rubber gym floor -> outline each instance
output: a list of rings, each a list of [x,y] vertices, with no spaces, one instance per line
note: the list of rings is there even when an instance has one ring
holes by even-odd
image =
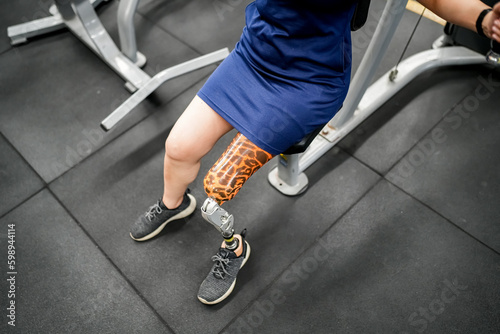
[[[219,233],[201,217],[199,209],[190,217],[169,225],[158,237],[140,244],[129,237],[129,225],[161,196],[164,142],[173,124],[216,66],[212,65],[167,82],[108,133],[101,130],[98,124],[129,96],[122,79],[67,30],[31,39],[26,45],[10,46],[6,27],[48,15],[49,0],[21,0],[0,2],[0,203],[1,333],[492,333],[500,333],[500,153],[500,71],[486,65],[457,67],[428,71],[417,78],[306,171],[310,182],[307,192],[297,197],[284,196],[269,185],[266,175],[276,163],[275,159],[250,179],[241,192],[224,207],[235,216],[236,230],[247,228],[252,255],[239,275],[235,290],[227,300],[215,306],[205,306],[195,298],[200,284],[210,269],[221,240]],[[149,59],[144,71],[152,75],[166,68],[224,47],[233,48],[242,31],[246,1],[142,0],[135,18],[139,50]],[[419,16],[407,10],[378,71],[377,78],[396,64]],[[443,26],[423,18],[404,58],[430,48],[433,41],[442,34]],[[367,26],[353,34],[355,72],[385,2],[373,0]],[[200,174],[190,187],[200,206],[204,202],[203,176],[235,136],[231,131],[202,161]],[[118,1],[109,1],[96,10],[113,39],[118,42],[116,16]],[[8,268],[9,255],[15,256],[15,266]]]

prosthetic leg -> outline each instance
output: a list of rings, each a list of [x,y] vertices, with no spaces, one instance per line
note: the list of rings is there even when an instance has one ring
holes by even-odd
[[[259,169],[267,162],[273,158],[273,155],[261,149],[254,144],[239,132],[224,153],[209,171],[205,177],[204,182],[204,187],[208,197],[201,209],[203,218],[213,225],[216,229],[220,231],[224,239],[226,249],[233,250],[238,247],[238,239],[234,237],[234,220],[233,216],[219,206],[232,199],[238,192],[246,181]]]
[[[261,167],[274,156],[259,148],[239,132],[224,153],[209,171],[204,180],[204,185],[208,198],[201,207],[202,216],[218,230],[222,233],[224,240],[217,254],[212,257],[214,264],[211,270],[201,285],[198,294],[198,298],[202,303],[210,305],[221,302],[233,291],[238,273],[246,262],[250,254],[250,247],[245,239],[245,230],[239,234],[234,235],[234,217],[219,206],[233,198],[238,192],[246,181]]]

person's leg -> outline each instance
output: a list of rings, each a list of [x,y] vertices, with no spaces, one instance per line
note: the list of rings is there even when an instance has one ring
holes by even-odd
[[[196,96],[175,124],[166,141],[164,163],[164,192],[161,200],[152,206],[134,222],[131,228],[130,235],[135,241],[143,241],[148,240],[159,234],[168,223],[174,220],[183,218],[189,215],[195,210],[196,204],[195,198],[186,192],[188,186],[196,177],[198,173],[201,159],[215,144],[221,137],[232,129],[231,125],[227,122],[197,96]]]
[[[166,141],[165,148],[164,171],[164,191],[162,199],[167,208],[172,209],[178,207],[182,201],[183,195],[188,185],[195,180],[199,170],[201,158],[208,153],[218,140],[225,134],[230,131],[233,127],[202,100],[197,95],[175,124]]]

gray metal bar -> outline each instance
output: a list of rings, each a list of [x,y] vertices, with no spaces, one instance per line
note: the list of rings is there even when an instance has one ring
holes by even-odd
[[[136,12],[139,0],[121,0],[118,8],[117,19],[118,28],[120,44],[121,49],[123,54],[128,57],[134,64],[137,60],[137,49],[134,22],[133,23],[135,11]]]
[[[278,170],[281,179],[286,183],[292,186],[298,184],[299,166],[299,157],[296,153],[291,155],[284,155],[279,157]]]
[[[108,64],[111,68],[132,86],[132,91],[134,91],[142,86],[152,78],[139,68],[129,59],[122,54],[107,32],[98,18],[93,8],[87,0],[73,0],[70,4],[74,11],[75,15],[71,17],[70,15],[65,13],[63,16],[69,17],[64,21],[69,29]],[[68,7],[58,5],[59,11],[66,11]]]
[[[157,74],[146,83],[136,92],[131,96],[120,106],[101,122],[101,126],[104,130],[108,131],[122,119],[134,108],[161,85],[171,79],[222,60],[229,54],[228,48],[225,48],[214,52],[191,60],[172,67],[162,71]]]
[[[294,196],[303,192],[307,189],[308,183],[308,179],[306,175],[299,170],[299,154],[294,154],[290,155],[281,155],[277,158],[278,162],[277,167],[272,172],[268,174],[268,181],[276,188],[285,195]]]
[[[396,0],[389,0],[386,4],[384,11],[375,31],[374,35],[368,47],[360,65],[356,72],[342,109],[337,114],[328,124],[333,128],[339,128],[348,120],[352,117],[356,108],[364,93],[368,87],[383,57],[404,13],[408,1]]]
[[[65,26],[69,29],[83,42],[100,57],[119,75],[127,82],[126,86],[132,93],[152,78],[144,72],[127,57],[123,55],[105,29],[93,8],[104,0],[55,0],[56,10],[56,14],[50,17],[11,27],[8,28],[8,34],[13,44],[18,44],[27,41],[27,38],[57,30]]]
[[[69,7],[73,9],[75,15],[71,17],[66,17],[65,14],[61,13],[69,29],[86,44],[105,59],[111,59],[116,56],[120,52],[100,21],[95,11],[87,0],[72,0]],[[55,1],[62,1],[65,3],[69,3],[65,0],[57,0]],[[58,6],[60,13],[62,8]]]
[[[317,136],[306,151],[301,156],[299,164],[299,170],[303,171],[327,152],[368,117],[410,82],[419,75],[431,69],[449,66],[481,64],[486,64],[485,56],[463,47],[456,46],[422,52],[413,56],[398,65],[399,74],[395,81],[389,81],[389,71],[377,81],[367,89],[359,104],[355,114],[342,127],[334,129],[328,126],[325,127],[324,132],[328,132]]]
[[[8,27],[7,30],[7,35],[11,40],[11,45],[16,45],[27,42],[28,38],[34,37],[59,30],[66,26],[61,16],[57,10],[53,10],[56,6],[52,6],[50,10],[52,16]],[[95,7],[99,5],[103,1],[108,1],[106,0],[91,0],[92,5]]]
[[[11,45],[16,45],[27,42],[27,38],[35,37],[41,35],[59,30],[65,27],[64,21],[58,13],[57,15],[32,21],[25,23],[12,26],[7,28],[7,34],[11,41]]]
[[[100,3],[110,1],[108,0],[89,0],[91,4],[92,4],[95,9]],[[53,15],[54,15],[58,14],[58,10],[56,4],[55,6],[55,2],[49,9],[49,12]]]
[[[74,19],[76,14],[72,6],[73,1],[61,0],[55,0],[54,3],[55,1],[56,8],[58,12],[62,17],[64,21],[66,21]]]

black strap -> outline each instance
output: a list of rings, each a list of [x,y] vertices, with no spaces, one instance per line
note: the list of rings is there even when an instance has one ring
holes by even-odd
[[[476,22],[476,28],[477,32],[480,36],[487,37],[484,33],[482,26],[482,21],[483,23],[484,18],[492,9],[490,8],[488,9],[484,9],[480,14]]]

